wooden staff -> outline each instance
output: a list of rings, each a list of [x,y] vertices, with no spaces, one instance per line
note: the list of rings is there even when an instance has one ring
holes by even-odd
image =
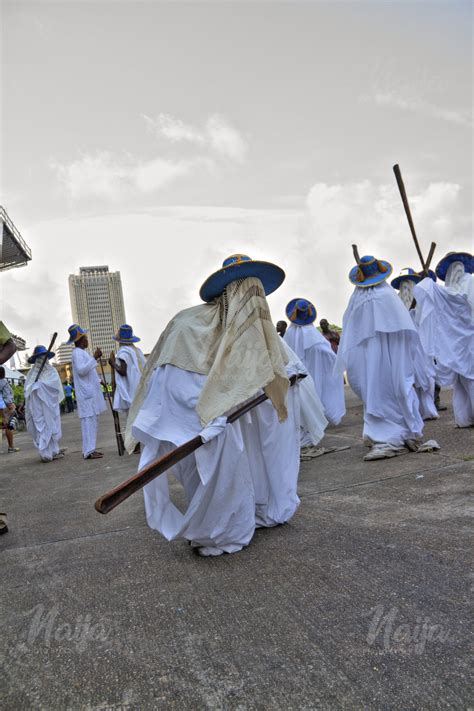
[[[428,267],[436,247],[436,243],[432,242],[430,250],[430,259],[425,262],[422,254],[416,233],[411,213],[405,188],[398,163],[392,167],[393,169],[404,207],[410,229],[415,245],[422,266],[422,270],[426,276],[429,276]]]
[[[45,354],[39,370],[36,377],[34,382],[37,383],[48,358],[48,356],[51,351],[53,347],[58,334],[55,331],[52,338],[49,346]]]
[[[157,477],[179,462],[204,444],[200,436],[198,435],[152,463],[124,482],[102,496],[95,503],[95,508],[99,513],[106,514]],[[243,405],[227,418],[227,424],[231,424],[258,405],[268,399],[267,394],[263,393],[254,399]],[[290,377],[290,386],[294,385],[297,380],[303,379],[306,375],[299,375]]]
[[[120,426],[119,415],[113,408],[112,400],[111,400],[107,385],[102,359],[100,357],[99,361],[101,370],[107,399],[113,416],[115,432],[119,456],[123,456],[125,452],[125,448],[123,438],[121,433]]]

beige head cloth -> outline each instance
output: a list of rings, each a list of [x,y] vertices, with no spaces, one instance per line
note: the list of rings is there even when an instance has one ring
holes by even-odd
[[[280,339],[273,325],[263,286],[259,279],[252,277],[229,283],[221,296],[210,303],[187,309],[177,314],[167,326],[148,359],[134,400],[129,413],[125,442],[128,452],[136,445],[130,431],[146,395],[152,373],[157,367],[168,364],[208,376],[196,407],[202,426],[207,425],[211,420],[228,412],[256,394],[262,387],[277,411],[280,421],[287,418],[286,397],[289,385],[285,369],[288,358]]]

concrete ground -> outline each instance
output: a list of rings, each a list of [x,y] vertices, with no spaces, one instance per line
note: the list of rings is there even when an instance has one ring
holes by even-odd
[[[411,454],[380,462],[363,462],[361,403],[348,393],[348,414],[340,427],[329,429],[324,445],[351,445],[351,450],[330,454],[302,465],[300,483],[301,507],[289,525],[259,532],[244,552],[213,559],[198,558],[185,542],[168,543],[146,526],[141,492],[105,517],[94,512],[94,499],[135,471],[138,458],[117,457],[109,412],[102,416],[99,442],[106,455],[102,461],[83,461],[80,451],[80,432],[76,414],[63,416],[63,444],[69,447],[66,459],[47,465],[41,464],[26,432],[16,437],[21,453],[0,455],[0,508],[8,510],[9,533],[1,537],[1,709],[97,709],[221,709],[225,710],[360,709],[468,709],[473,696],[469,681],[469,594],[472,590],[468,492],[472,488],[473,430],[455,430],[451,408],[425,427],[426,438],[436,438],[442,446],[441,454]]]

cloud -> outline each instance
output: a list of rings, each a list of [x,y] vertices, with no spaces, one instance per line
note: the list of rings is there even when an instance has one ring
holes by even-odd
[[[243,162],[247,153],[247,143],[239,131],[235,128],[221,115],[213,114],[207,118],[203,127],[199,128],[185,123],[181,120],[165,113],[160,113],[156,119],[143,115],[145,121],[150,130],[154,132],[156,136],[165,138],[172,142],[188,142],[202,147],[206,147],[217,155],[239,162]]]
[[[239,252],[280,265],[286,272],[285,282],[269,299],[273,321],[285,318],[285,306],[290,299],[299,296],[309,298],[316,306],[319,317],[339,324],[353,288],[346,277],[353,264],[351,244],[356,243],[361,254],[373,254],[391,262],[396,273],[405,266],[418,267],[416,253],[396,186],[364,181],[354,183],[316,183],[310,188],[303,209],[252,209],[223,206],[168,206],[87,217],[50,220],[29,226],[29,238],[35,257],[27,268],[4,273],[1,278],[6,297],[2,306],[2,318],[11,330],[26,338],[29,346],[44,342],[52,331],[60,331],[59,341],[64,340],[71,320],[67,276],[87,264],[108,264],[111,271],[121,271],[127,320],[141,338],[144,349],[148,352],[171,317],[180,309],[199,303],[199,288],[207,276],[218,269],[226,256]],[[449,250],[470,250],[471,234],[468,209],[462,209],[462,188],[456,183],[430,183],[409,196],[414,219],[422,250],[426,254],[432,240],[437,241],[434,264]],[[34,291],[41,309],[31,309],[31,295]],[[74,249],[63,249],[65,233]]]
[[[386,91],[384,92],[377,92],[371,99],[377,106],[386,107],[393,107],[400,110],[419,114],[467,127],[472,127],[472,118],[470,113],[452,109],[440,107],[425,101],[419,98],[409,98],[398,95],[392,91]],[[363,100],[367,101],[367,96]]]
[[[206,158],[196,157],[191,159],[175,161],[162,158],[158,158],[148,161],[120,160],[108,152],[100,152],[94,155],[86,154],[79,159],[67,164],[62,164],[51,160],[51,167],[65,191],[74,200],[97,197],[113,201],[121,198],[126,191],[135,190],[144,193],[151,193],[160,190],[180,178],[191,175],[198,170],[206,169],[213,170],[213,162]]]

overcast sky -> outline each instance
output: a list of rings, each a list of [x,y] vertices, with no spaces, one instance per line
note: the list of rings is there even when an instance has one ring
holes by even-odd
[[[34,253],[28,267],[0,274],[0,318],[32,346],[46,342],[55,329],[65,341],[71,317],[67,277],[81,266],[104,264],[121,272],[127,317],[148,352],[175,311],[199,303],[198,288],[229,254],[239,252],[278,263],[287,272],[286,282],[269,299],[274,321],[284,317],[284,304],[297,295],[314,302],[319,316],[339,324],[352,288],[346,276],[353,263],[351,243],[358,243],[360,254],[372,253],[393,263],[395,273],[405,266],[419,267],[391,167],[400,163],[422,247],[426,253],[432,240],[438,243],[435,262],[451,249],[472,250],[472,7],[470,2],[120,2],[10,2],[2,1],[2,202]]]

